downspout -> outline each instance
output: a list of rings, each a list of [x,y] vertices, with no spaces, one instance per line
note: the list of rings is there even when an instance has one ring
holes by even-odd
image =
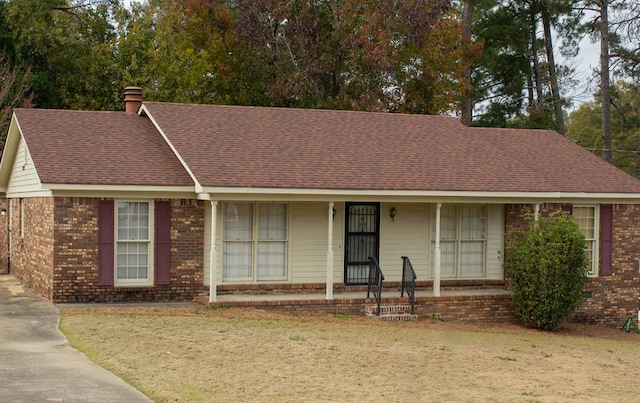
[[[328,246],[326,260],[326,295],[325,300],[333,300],[333,269],[334,267],[333,262],[334,258],[333,243],[333,231],[334,207],[334,202],[328,202]]]
[[[437,203],[436,208],[436,218],[435,239],[434,262],[433,297],[440,297],[440,288],[441,266],[440,232],[441,203]]]
[[[216,238],[217,216],[217,209],[218,201],[211,200],[211,225],[210,232],[211,230],[210,241],[210,283],[209,302],[212,303],[216,302],[217,298],[216,286],[217,258],[217,251],[216,246],[217,242]]]

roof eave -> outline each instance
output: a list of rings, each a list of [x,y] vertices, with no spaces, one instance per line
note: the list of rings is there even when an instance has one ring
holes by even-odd
[[[282,200],[333,201],[342,200],[357,201],[361,200],[421,202],[466,203],[555,203],[602,203],[625,204],[640,204],[640,193],[612,193],[548,192],[507,192],[477,191],[435,191],[413,190],[384,190],[300,189],[276,188],[262,188],[204,187],[197,197],[202,200]]]

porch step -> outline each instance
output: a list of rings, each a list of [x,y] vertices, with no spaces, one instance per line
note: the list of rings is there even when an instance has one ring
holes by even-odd
[[[370,317],[382,320],[395,321],[410,321],[417,320],[418,316],[419,315],[411,314],[411,306],[404,304],[398,304],[394,305],[380,305],[380,315],[376,315],[377,305],[367,305],[365,308],[365,314]]]

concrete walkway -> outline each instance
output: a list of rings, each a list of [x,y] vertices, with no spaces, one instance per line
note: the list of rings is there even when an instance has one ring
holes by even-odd
[[[50,303],[29,290],[22,287],[11,275],[0,275],[0,402],[11,402],[151,402],[148,398],[113,374],[92,362],[84,355],[70,346],[65,338],[58,330],[59,314],[57,308]]]

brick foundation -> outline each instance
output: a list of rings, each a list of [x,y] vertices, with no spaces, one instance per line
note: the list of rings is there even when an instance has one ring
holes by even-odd
[[[268,295],[291,294],[304,294],[323,293],[327,290],[325,283],[287,283],[275,284],[271,283],[263,284],[222,284],[216,286],[216,293],[219,295],[231,294],[238,295]],[[442,280],[441,287],[448,290],[485,289],[490,289],[506,287],[506,282],[499,280]],[[333,286],[333,292],[366,292],[368,286],[349,286],[335,282]],[[394,290],[399,291],[401,288],[401,282],[384,281],[383,286],[384,290]],[[416,289],[425,290],[432,290],[433,281],[418,281],[416,284]],[[208,294],[208,286],[206,286],[204,291]]]
[[[427,317],[445,321],[456,322],[477,323],[486,322],[517,323],[518,319],[511,307],[509,295],[491,295],[431,297],[416,297],[415,302],[416,314],[422,317]],[[213,305],[222,306],[298,312],[348,313],[352,315],[365,315],[366,307],[375,303],[374,298],[337,298],[333,300],[325,300],[323,294],[318,294],[318,299],[305,299],[297,300],[285,299],[276,301],[270,300],[256,300],[225,302],[220,302]],[[407,304],[407,298],[383,298],[383,304],[387,305],[398,304]],[[208,297],[200,297],[195,300],[204,305],[209,305]]]

